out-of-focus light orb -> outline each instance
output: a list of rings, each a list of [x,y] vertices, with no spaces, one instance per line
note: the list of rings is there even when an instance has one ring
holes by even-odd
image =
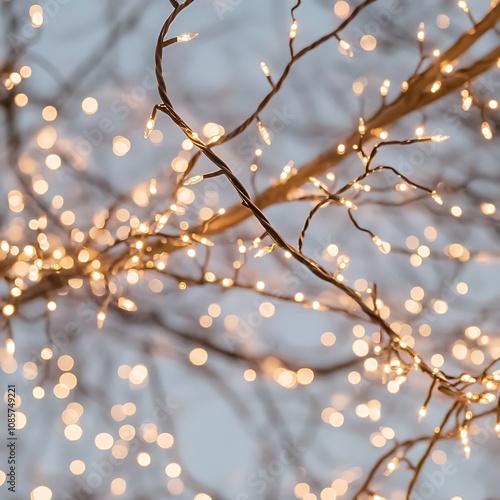
[[[377,448],[381,448],[386,445],[387,440],[384,436],[379,433],[373,433],[370,437],[370,441],[373,446]]]
[[[69,211],[65,211],[62,213],[60,218],[62,223],[67,226],[71,226],[75,222],[76,218],[74,213],[73,212],[68,210]]]
[[[484,354],[481,350],[475,349],[471,354],[471,360],[473,364],[478,366],[484,363],[485,358]]]
[[[74,361],[72,357],[69,355],[63,355],[58,358],[58,359],[57,363],[60,370],[64,371],[68,371],[72,369],[74,365]]]
[[[424,298],[425,294],[425,293],[422,287],[417,286],[412,288],[410,294],[412,299],[418,301],[422,300]]]
[[[171,434],[167,433],[162,433],[160,434],[159,434],[156,441],[159,447],[164,449],[168,449],[172,446],[174,442],[174,438]]]
[[[371,51],[375,50],[377,43],[376,39],[374,36],[370,35],[363,35],[360,40],[360,44],[362,48],[366,51]]]
[[[14,305],[10,304],[8,304],[3,307],[2,312],[4,315],[8,317],[13,315],[15,311],[15,309]]]
[[[449,27],[450,23],[450,19],[447,15],[443,14],[441,14],[437,16],[436,21],[437,26],[441,29],[446,29]]]
[[[167,488],[170,494],[176,496],[178,496],[182,494],[184,490],[184,485],[181,479],[177,478],[174,478],[169,480],[167,484]]]
[[[148,371],[146,366],[142,364],[138,364],[133,367],[129,374],[129,381],[134,385],[140,385],[145,382],[148,376]]]
[[[297,484],[296,484],[294,489],[294,493],[296,497],[301,499],[310,492],[310,486],[306,483],[299,483]]]
[[[80,439],[83,433],[82,429],[79,425],[75,424],[71,424],[67,426],[66,427],[64,431],[65,437],[70,441],[76,441]]]
[[[84,473],[86,468],[86,466],[84,462],[80,460],[73,460],[70,464],[69,468],[72,474],[76,475],[80,475]]]
[[[334,333],[330,332],[324,332],[321,336],[321,343],[326,346],[332,346],[334,345],[336,341],[336,337]]]
[[[120,136],[116,136],[113,140],[112,142],[113,146],[113,153],[117,156],[124,156],[130,151],[131,145],[130,141],[126,137]]]
[[[60,383],[59,383],[54,386],[53,391],[54,395],[59,399],[64,399],[69,396],[70,390],[70,388],[64,384]]]
[[[439,314],[445,314],[448,310],[448,305],[445,301],[441,300],[436,300],[433,305],[435,312]]]
[[[434,354],[431,358],[431,363],[434,367],[439,368],[440,368],[443,366],[444,362],[444,357],[440,354]]]
[[[110,450],[114,443],[114,440],[112,436],[108,433],[99,433],[95,438],[95,444],[98,449],[103,450]]]
[[[303,385],[307,385],[311,383],[314,379],[314,371],[309,368],[302,368],[298,370],[297,375],[297,380],[299,384]]]
[[[465,343],[461,342],[462,341],[457,341],[454,345],[452,349],[453,356],[457,359],[460,360],[465,360],[467,357],[468,353],[468,349]]]
[[[44,391],[43,387],[37,386],[35,388],[34,386],[32,393],[34,398],[37,399],[43,399],[43,398],[45,395],[45,389]]]
[[[264,318],[268,318],[272,317],[275,313],[275,307],[272,303],[268,302],[264,302],[266,303],[262,303],[259,307],[259,312]]]
[[[62,161],[59,155],[55,154],[50,154],[46,157],[45,161],[45,165],[51,170],[56,170],[60,168],[62,164]]]
[[[82,102],[82,109],[85,114],[90,115],[96,113],[98,109],[98,100],[93,97],[86,97]]]
[[[166,466],[165,470],[165,474],[169,477],[174,478],[179,477],[182,471],[182,469],[180,465],[176,463],[171,463]]]
[[[211,317],[216,318],[220,316],[221,312],[221,308],[219,305],[214,303],[215,304],[210,304],[208,308],[208,312]]]
[[[369,346],[367,342],[365,340],[361,339],[357,339],[353,344],[352,349],[355,355],[359,357],[363,357],[367,355],[369,351]]]
[[[253,382],[256,378],[256,372],[252,369],[247,369],[244,373],[244,379],[249,382]]]
[[[479,327],[475,326],[470,326],[466,328],[465,333],[466,337],[472,340],[475,340],[479,338],[481,334],[481,330]]]
[[[337,479],[332,482],[331,487],[336,491],[339,496],[345,495],[348,489],[348,484],[346,480],[344,479]]]
[[[32,72],[31,68],[28,66],[24,66],[20,68],[20,73],[23,79],[24,78],[28,78],[31,76]]]
[[[19,411],[17,411],[16,414],[16,423],[15,423],[17,431],[18,430],[22,429],[26,426],[27,420],[26,415],[23,413]]]
[[[195,348],[190,352],[189,357],[190,360],[193,365],[197,366],[201,366],[205,364],[207,362],[208,358],[208,354],[206,350],[202,348]]]
[[[30,496],[30,500],[51,500],[52,498],[52,491],[46,486],[38,486],[32,490]]]
[[[57,117],[57,109],[53,106],[47,106],[43,108],[42,112],[42,116],[44,120],[50,122],[54,121]]]
[[[126,491],[126,486],[127,488],[126,481],[122,478],[116,478],[111,482],[111,486],[110,489],[112,494],[115,495],[123,495]]]
[[[360,373],[356,371],[353,371],[348,374],[348,379],[349,383],[353,385],[357,385],[361,381],[361,377]]]
[[[23,93],[19,93],[14,97],[14,101],[17,106],[19,107],[23,107],[27,105],[29,100],[27,95]]]
[[[126,441],[131,441],[135,436],[136,432],[135,428],[131,425],[130,424],[126,424],[122,426],[121,426],[119,430],[119,434],[120,438]]]
[[[336,16],[342,19],[347,17],[348,16],[350,11],[350,7],[348,3],[346,1],[340,0],[335,3],[334,8],[334,12]]]
[[[482,203],[481,206],[481,211],[486,215],[492,215],[496,213],[496,207],[494,204],[490,203]]]
[[[344,416],[340,413],[335,411],[330,415],[329,420],[329,424],[333,427],[338,428],[342,426],[344,422]]]
[[[140,466],[145,467],[149,466],[151,462],[151,457],[148,453],[144,452],[140,452],[137,457],[137,462]]]

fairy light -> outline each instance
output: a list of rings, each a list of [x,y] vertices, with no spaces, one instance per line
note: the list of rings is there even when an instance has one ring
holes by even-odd
[[[477,388],[463,388],[478,381],[468,373],[450,383],[450,377],[440,370],[444,362],[444,356],[438,364],[436,354],[430,356],[431,364],[415,352],[412,325],[387,319],[392,318],[392,312],[379,295],[375,284],[353,279],[356,283],[352,289],[349,274],[346,270],[351,259],[347,255],[339,255],[339,246],[329,244],[320,257],[333,264],[334,273],[283,240],[252,201],[254,193],[246,195],[235,173],[232,177],[216,154],[214,144],[222,144],[225,133],[223,126],[206,133],[204,141],[177,115],[175,121],[188,138],[184,140],[172,168],[176,175],[174,197],[160,209],[152,204],[161,202],[164,191],[159,177],[136,187],[127,202],[91,217],[88,231],[77,227],[77,224],[85,225],[72,210],[70,200],[53,194],[55,192],[47,174],[36,171],[38,160],[19,160],[20,172],[31,177],[35,196],[51,197],[47,201],[57,221],[68,229],[68,241],[75,247],[67,246],[53,236],[50,217],[32,213],[32,199],[20,191],[9,191],[7,201],[10,212],[18,219],[26,216],[26,231],[31,231],[30,244],[22,243],[14,230],[13,243],[0,242],[0,259],[8,261],[7,268],[12,272],[12,281],[8,281],[7,296],[1,309],[8,329],[16,322],[5,319],[15,314],[25,299],[30,300],[29,289],[46,279],[46,275],[68,277],[69,292],[87,286],[100,299],[100,311],[96,314],[98,328],[103,328],[109,303],[113,305],[113,313],[125,315],[115,308],[134,313],[139,307],[132,299],[119,296],[143,282],[156,294],[163,290],[162,278],[175,276],[175,285],[179,290],[188,290],[201,284],[226,288],[255,288],[261,300],[265,296],[276,296],[258,277],[248,285],[237,274],[247,261],[248,248],[256,251],[253,257],[261,258],[280,248],[275,252],[277,259],[296,259],[344,293],[339,293],[338,303],[350,311],[353,306],[361,308],[376,323],[383,326],[380,331],[353,330],[357,341],[355,354],[367,357],[364,364],[364,372],[380,375],[392,395],[407,381],[413,369],[425,374],[434,382],[439,381],[439,388],[457,400],[486,405],[496,401],[500,372],[496,379],[486,371],[478,378],[485,392],[472,392]],[[311,199],[325,206],[339,204],[347,208],[349,214],[358,207],[349,198],[361,204],[370,190],[367,177],[390,167],[377,166],[371,161],[382,144],[379,143],[369,152],[369,144],[389,137],[390,123],[378,124],[376,119],[368,119],[370,141],[362,139],[367,133],[365,121],[360,117],[357,129],[360,138],[348,135],[344,142],[333,147],[338,155],[357,152],[365,168],[355,179],[350,178],[345,187],[331,171],[323,182],[319,178],[309,178],[316,189],[297,187],[302,180],[292,162],[284,166],[275,182],[288,198],[287,185],[296,182],[297,199]],[[211,225],[220,223],[222,228],[227,221],[219,218],[227,212],[217,208],[218,198],[203,206],[202,194],[184,188],[225,172],[241,196],[245,209],[250,209],[264,228],[247,249],[247,240],[238,240],[232,251],[240,254],[232,258],[229,272],[220,276],[208,269],[214,269],[208,256],[205,263],[202,257],[215,244],[204,235],[213,234]],[[284,360],[259,360],[254,370],[246,370],[245,380],[253,381],[262,370],[270,380],[291,390],[299,385],[308,385],[314,377],[312,368],[289,368],[278,364]],[[35,139],[35,146],[42,150],[41,167],[56,170],[70,162],[59,148],[56,127],[46,126]],[[485,359],[480,347],[490,347],[488,336],[471,328],[465,336],[475,345],[466,346],[464,358],[470,355],[473,364],[480,365]],[[170,254],[179,249],[179,259],[201,257],[195,262],[201,269],[200,278],[176,276],[181,273],[182,266],[172,266],[172,272],[166,264]],[[416,189],[431,195],[434,201],[440,205],[444,202],[435,190],[417,184],[393,167],[391,171],[397,178],[394,184],[396,191],[406,193]],[[327,296],[319,295],[317,300],[295,291],[284,299],[301,304],[312,312],[332,309]],[[66,413],[64,421],[67,440],[79,440],[83,429],[79,425],[81,414]],[[192,175],[197,167],[197,147],[211,160],[216,158],[217,172]],[[430,247],[425,244],[424,237],[429,241],[437,239],[429,235],[429,228],[411,249],[414,253],[410,256],[421,260],[430,257]],[[11,89],[21,84],[28,71],[15,68],[3,77],[4,88]],[[148,381],[145,367],[128,367],[129,371],[123,378],[138,386]],[[55,397],[65,399],[76,384],[67,372],[54,390]],[[443,142],[448,136],[438,135],[425,138],[423,124],[415,129],[417,139],[390,142],[401,145],[422,141]],[[195,366],[203,366],[208,360],[208,350],[194,347],[188,354],[189,361]],[[127,154],[131,147],[130,139],[117,135],[113,140],[113,151],[118,157]],[[48,312],[58,309],[54,297],[62,305],[56,279],[54,289],[40,296],[46,297]],[[472,254],[458,242],[447,247],[445,254],[456,259]],[[374,244],[384,255],[392,250],[390,245],[371,232],[358,226],[358,229],[369,233]],[[256,118],[261,139],[270,146],[271,136],[255,113],[247,123],[253,123]],[[471,453],[467,424],[460,427],[459,435],[467,457]],[[286,73],[274,87],[269,69],[263,61],[259,67],[272,84],[271,97],[280,89]],[[380,404],[366,403],[366,414],[373,422],[380,418]],[[154,133],[157,107],[154,107],[143,133],[146,139]],[[362,36],[361,46],[366,52],[376,48],[377,40],[371,35]],[[33,25],[43,23],[43,9],[37,6],[29,10]],[[387,465],[387,473],[392,473],[403,459],[404,452],[398,451]],[[335,427],[342,425],[343,417],[336,409],[324,420]],[[57,121],[57,108],[46,106],[41,116],[46,121]],[[82,108],[86,115],[97,112],[97,101],[83,99]],[[14,90],[12,98],[18,108],[29,103],[27,95]],[[200,316],[200,325],[208,329],[221,312]],[[475,103],[469,91],[462,90],[462,108],[466,111]],[[108,435],[104,438],[101,432],[98,449],[110,449],[118,453]],[[167,476],[172,479],[179,479],[182,468],[177,464],[169,464]],[[253,172],[258,170],[257,160],[263,154],[259,147],[246,166]],[[171,117],[176,113],[168,98],[162,98],[161,110]],[[187,42],[199,35],[197,33],[186,33],[164,43]],[[151,463],[151,454],[142,451],[137,456],[138,465],[145,467]],[[406,309],[413,314],[415,308],[411,301],[422,309],[421,298],[412,293]],[[494,215],[496,207],[490,203],[479,201],[481,211],[485,215]],[[435,62],[445,75],[454,72],[454,62]],[[417,78],[400,83],[403,94],[421,81]],[[334,495],[345,495],[351,481],[344,480],[339,489],[331,488]],[[490,124],[482,122],[481,133],[489,141],[493,136]],[[339,39],[339,49],[353,57],[350,44]],[[391,82],[384,79],[379,94],[385,98],[389,92]],[[294,18],[289,33],[290,41],[296,38],[299,26]],[[420,23],[417,34],[418,43],[423,44],[425,37],[424,23]],[[10,337],[5,344],[7,354],[14,355],[15,343]],[[158,446],[170,448],[173,440],[158,437]],[[382,427],[378,437],[385,441],[395,438]],[[43,360],[49,360],[55,353],[49,348],[44,348],[41,355]],[[263,317],[269,317],[269,306],[262,304],[257,308]],[[113,480],[112,493],[123,490],[121,480]],[[437,93],[441,89],[441,80],[430,85],[430,93]],[[237,323],[230,315],[223,319],[229,330]],[[370,82],[360,81],[361,88],[352,86],[358,96]],[[419,409],[419,421],[427,415],[427,402]],[[457,205],[451,207],[451,215],[462,216],[462,209]],[[382,500],[383,497],[370,491],[363,492],[373,500]],[[113,410],[112,417],[130,415],[123,409]],[[418,329],[422,336],[430,336],[430,325]],[[486,104],[489,109],[497,109],[498,103],[493,99]],[[179,488],[179,482],[169,482],[169,492]],[[485,104],[476,101],[477,106],[484,115],[487,111]],[[349,377],[349,383],[359,383],[361,375]],[[33,397],[43,399],[44,392],[33,390]],[[157,144],[161,131],[156,131],[151,139]],[[188,210],[196,194],[196,210]],[[382,445],[377,436],[371,441],[374,446]],[[468,13],[467,3],[459,2],[459,6]],[[440,313],[437,304],[445,301],[434,301],[434,311]],[[324,346],[332,345],[330,337],[325,337]],[[173,19],[181,9],[174,8]],[[441,55],[437,49],[432,52],[438,58]],[[296,60],[293,51],[290,67]],[[234,208],[230,208],[227,213],[232,217]],[[467,420],[472,418],[472,412],[466,413]],[[81,464],[72,468],[81,472]],[[500,422],[494,429],[500,433]],[[326,174],[318,169],[318,177]],[[157,438],[144,440],[153,443]],[[448,93],[448,79],[444,79]],[[168,231],[161,231],[169,223]],[[154,270],[156,278],[149,278]],[[29,366],[25,372],[31,377]],[[454,348],[453,354],[462,352]],[[423,80],[432,83],[433,78]],[[401,200],[407,196],[397,195]]]
[[[339,48],[342,53],[346,54],[350,57],[352,57],[355,55],[354,54],[349,43],[344,40],[340,39],[342,40],[339,40]]]
[[[435,81],[432,85],[430,91],[433,93],[437,93],[440,89],[442,85],[442,82],[440,81]]]
[[[443,142],[451,138],[449,137],[451,136],[439,135],[434,135],[436,136],[432,136],[431,139],[432,142]]]
[[[493,134],[490,126],[488,122],[487,123],[486,121],[482,123],[481,128],[481,132],[483,136],[486,140],[490,140],[493,138]]]
[[[144,134],[144,138],[149,138],[149,137],[154,129],[156,120],[156,117],[153,113],[148,120],[146,126]]]
[[[427,413],[427,408],[424,406],[422,406],[419,411],[418,420],[420,422],[426,417]]]
[[[260,65],[260,67],[263,73],[266,77],[270,77],[271,75],[270,71],[266,63],[265,62],[261,62]]]
[[[377,247],[382,253],[387,254],[389,253],[391,249],[390,244],[382,240],[377,236],[373,236],[372,240]]]
[[[383,97],[387,96],[388,92],[389,92],[390,82],[389,80],[384,80],[384,81],[380,88],[380,93]]]
[[[14,355],[15,351],[16,351],[16,347],[15,343],[13,339],[10,338],[6,340],[6,348],[7,354],[11,356]]]
[[[467,112],[470,108],[473,102],[473,100],[468,91],[464,89],[461,93],[462,97],[462,109]]]
[[[467,459],[471,458],[470,457],[471,449],[469,445],[469,435],[467,427],[461,427],[459,431],[460,435],[461,442],[463,446],[464,452]]]
[[[14,305],[10,304],[7,304],[3,306],[2,311],[3,315],[7,317],[14,315],[15,309]]]
[[[420,43],[422,43],[425,39],[425,27],[424,22],[420,22],[417,34],[417,38]]]
[[[183,183],[184,186],[188,186],[197,184],[203,180],[205,176],[201,175],[197,175],[190,178]]]
[[[178,36],[177,37],[177,42],[188,42],[192,40],[198,36],[200,34],[198,33],[185,33]]]
[[[126,311],[133,312],[133,311],[137,311],[137,305],[130,299],[122,297],[121,296],[118,300],[118,307]]]
[[[266,128],[263,125],[260,120],[257,120],[257,125],[260,135],[262,139],[268,146],[271,145],[271,140],[270,135]]]
[[[366,132],[366,128],[365,124],[364,119],[360,117],[358,121],[358,133],[363,137]]]
[[[460,0],[458,1],[458,5],[465,13],[469,13],[469,9],[466,1],[464,0]]]

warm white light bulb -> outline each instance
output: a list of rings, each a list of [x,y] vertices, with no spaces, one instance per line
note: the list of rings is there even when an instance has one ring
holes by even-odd
[[[490,140],[493,138],[493,134],[490,126],[488,122],[486,122],[486,121],[482,123],[481,130],[482,134],[485,139]]]
[[[271,140],[270,135],[266,128],[264,127],[260,121],[258,121],[257,124],[259,132],[263,140],[267,145],[271,145]]]
[[[177,36],[177,42],[187,42],[195,38],[200,34],[198,33],[184,33],[184,34]]]
[[[270,77],[270,71],[268,67],[265,62],[261,62],[260,65],[262,71],[266,77]]]
[[[152,117],[150,117],[146,125],[145,131],[144,133],[144,137],[147,138],[149,137],[151,133],[154,129],[155,123],[155,119]]]

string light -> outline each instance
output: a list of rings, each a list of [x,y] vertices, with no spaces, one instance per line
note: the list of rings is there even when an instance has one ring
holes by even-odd
[[[440,90],[442,83],[441,81],[436,81],[432,84],[431,88],[431,92],[433,93],[437,93]]]
[[[8,355],[13,356],[16,350],[16,346],[14,340],[10,338],[6,340],[6,350]]]
[[[473,100],[468,91],[464,89],[461,93],[462,97],[462,109],[467,112],[470,108],[473,102]]]
[[[363,118],[360,117],[358,121],[358,134],[359,132],[360,136],[364,136],[364,135],[366,132],[365,122],[364,122]]]
[[[48,176],[37,171],[36,160],[23,158],[19,162],[19,170],[32,180],[34,196],[14,189],[7,194],[9,209],[19,220],[26,215],[26,232],[32,237],[21,244],[15,221],[9,240],[0,242],[0,260],[9,270],[7,293],[2,310],[7,331],[17,322],[10,319],[38,287],[50,313],[62,306],[66,283],[70,292],[87,286],[101,304],[96,316],[98,329],[103,328],[108,314],[132,318],[139,307],[135,301],[120,294],[133,295],[134,286],[143,283],[154,293],[160,293],[165,285],[161,279],[172,277],[179,292],[203,285],[237,289],[256,289],[259,298],[270,297],[295,302],[313,311],[345,311],[376,324],[376,332],[369,332],[359,325],[352,331],[356,337],[353,353],[363,359],[363,368],[372,377],[379,376],[389,392],[395,395],[415,369],[422,373],[446,395],[454,399],[457,416],[466,404],[486,405],[496,401],[500,375],[490,375],[491,365],[478,378],[468,373],[454,378],[440,370],[445,358],[435,353],[429,364],[414,348],[412,325],[392,320],[392,311],[378,294],[377,286],[360,279],[351,284],[350,257],[340,253],[340,244],[322,245],[322,253],[314,258],[302,253],[302,243],[312,219],[320,208],[342,205],[360,233],[368,233],[376,247],[386,255],[392,247],[354,219],[352,212],[370,201],[370,191],[379,192],[376,183],[370,187],[368,177],[384,172],[397,178],[387,196],[406,200],[415,189],[428,195],[440,206],[444,202],[435,189],[417,184],[401,170],[376,163],[375,156],[381,147],[444,141],[447,135],[424,136],[425,126],[415,128],[416,139],[384,141],[395,136],[390,123],[367,117],[369,139],[364,118],[359,118],[357,130],[332,148],[324,163],[329,170],[341,160],[334,155],[358,155],[363,165],[344,185],[343,175],[327,174],[325,183],[319,179],[327,170],[309,169],[318,177],[308,177],[316,190],[304,184],[306,178],[292,162],[277,170],[271,184],[280,194],[279,200],[313,201],[314,206],[303,228],[298,248],[286,241],[253,201],[259,197],[254,185],[252,195],[213,147],[240,135],[256,120],[261,139],[269,146],[272,138],[257,116],[280,89],[294,63],[310,49],[294,53],[290,42],[291,60],[275,86],[268,67],[263,61],[259,66],[273,88],[251,117],[229,134],[211,122],[203,130],[204,141],[184,122],[166,95],[168,91],[162,85],[161,49],[175,42],[188,42],[199,34],[186,33],[158,44],[156,75],[159,75],[161,104],[154,107],[143,134],[157,144],[161,142],[161,131],[155,131],[157,109],[167,114],[187,137],[171,166],[176,175],[172,198],[159,208],[165,189],[159,177],[134,188],[129,199],[94,215],[87,231],[67,199],[53,195]],[[238,206],[227,209],[215,207],[219,200],[200,201],[203,193],[185,188],[222,175],[235,189],[243,206],[263,228],[247,249],[247,239],[240,239],[227,251],[235,253],[227,270],[219,271],[208,250],[216,245],[206,235],[216,234],[235,224],[227,220],[241,220]],[[268,260],[294,259],[338,292],[333,307],[328,296],[310,297],[295,291],[283,298],[257,277],[247,284],[237,273],[248,270],[248,249],[256,250],[254,258],[263,258],[274,252]],[[272,382],[289,389],[313,382],[314,369],[285,366],[285,361],[270,356],[245,372],[245,380],[252,381],[263,372]],[[41,167],[56,170],[70,162],[60,150],[56,128],[46,123],[35,142],[42,152]],[[44,361],[58,356],[58,366],[63,372],[53,394],[63,401],[77,384],[59,353],[47,347],[39,355]],[[422,71],[403,83],[397,103],[428,89],[437,73]],[[63,419],[66,439],[76,441],[82,436],[81,413],[69,405]],[[480,347],[488,345],[488,336],[471,329],[466,335],[475,347],[457,344],[472,363],[479,365]],[[147,383],[148,371],[144,365],[120,366],[119,375],[135,387]],[[419,241],[408,240],[407,249],[421,261],[431,255],[431,245],[424,242],[436,240],[428,228]],[[412,445],[403,450],[397,447],[381,461],[388,475],[397,469]],[[483,115],[499,106],[493,99],[486,106],[463,89],[461,106],[466,112],[475,103]],[[199,368],[208,362],[209,340],[203,340],[204,348],[193,347],[185,358]],[[7,92],[20,85],[28,73],[17,66],[2,79]],[[141,437],[164,448],[171,447],[174,438],[158,435],[158,431],[141,429]],[[470,454],[468,423],[474,415],[467,410],[464,423],[457,428],[467,458]],[[128,452],[127,447],[100,434],[98,449],[109,449],[117,455]],[[170,255],[180,249],[179,257],[202,272],[183,275],[184,267],[167,264]],[[372,402],[360,406],[359,414],[378,422],[381,406]],[[213,304],[199,320],[201,327],[209,329],[221,313]],[[130,151],[131,141],[119,135],[113,141],[113,151],[119,157]],[[369,440],[378,448],[395,436],[391,429],[383,428]],[[198,158],[203,156],[218,168],[210,174],[195,174]],[[165,37],[171,23],[190,2],[171,1],[175,11],[160,33]],[[409,314],[422,309],[422,298],[413,291],[405,306]],[[31,214],[33,202],[43,196],[48,198],[48,214]],[[470,253],[463,243],[446,249],[448,258],[461,258]],[[332,408],[324,422],[339,428],[345,417]],[[33,27],[43,24],[43,8],[34,6],[29,10]],[[137,410],[123,404],[111,411],[114,419],[132,415]],[[325,39],[337,38],[341,52],[354,56],[350,44],[339,38],[339,28]],[[258,148],[249,164],[253,183],[263,151]],[[445,74],[453,73],[458,57],[451,62],[432,62]],[[19,107],[31,105],[27,95],[14,91],[13,103]],[[364,35],[360,46],[370,52],[378,42],[372,35]],[[257,308],[264,319],[274,314],[274,305],[264,302]],[[345,480],[332,489],[334,495],[344,496],[352,481]],[[181,476],[182,467],[169,463],[167,476],[174,480]],[[151,454],[140,451],[136,463],[146,468],[151,462]],[[480,125],[484,138],[490,140],[494,134],[486,120]],[[69,244],[64,245],[51,229],[57,225],[57,234],[67,229]],[[493,215],[497,209],[491,203],[480,204],[483,215]],[[87,115],[97,111],[97,100],[81,105]],[[9,336],[4,347],[8,355],[15,356],[15,343]],[[43,119],[54,122],[58,113],[46,106]],[[421,46],[425,39],[424,23],[420,23],[416,38]],[[392,83],[384,79],[379,92],[385,99]],[[298,24],[294,17],[289,33],[290,41],[297,37]],[[457,88],[453,78],[443,77],[447,92]],[[368,485],[362,493],[373,500],[384,500],[380,495],[371,492]],[[429,92],[438,94],[443,82],[434,80]],[[427,324],[418,329],[421,336],[430,336],[432,328]],[[112,493],[125,490],[118,479],[113,480]],[[238,322],[228,315],[223,326],[231,329]],[[429,397],[418,413],[419,421],[426,416]],[[355,385],[363,377],[357,371],[348,380]],[[46,393],[37,386],[32,395],[40,400]],[[450,209],[453,216],[463,215],[458,203]],[[436,313],[440,314],[438,304],[449,307],[442,299],[432,303]],[[435,431],[436,440],[447,423],[446,419]],[[348,4],[336,10],[347,10],[345,25],[350,23]],[[72,463],[72,472],[85,470],[79,463]],[[169,482],[169,493],[178,488],[179,482]],[[483,385],[482,391],[466,386],[477,382]],[[333,345],[329,336],[321,339],[324,346]],[[468,14],[468,4],[459,1],[458,6]],[[364,3],[352,11],[353,20]],[[130,436],[130,429],[121,430],[122,435]],[[295,183],[293,195],[287,186]],[[37,368],[25,368],[28,375]],[[432,55],[440,57],[437,48]],[[500,432],[498,421],[494,430]]]
[[[260,135],[262,139],[267,145],[271,145],[271,140],[270,135],[266,128],[263,126],[260,120],[257,120],[257,124]]]
[[[440,135],[435,135],[437,136],[432,136],[431,139],[434,142],[442,142],[447,140],[450,139],[450,136]]]
[[[339,48],[341,52],[347,55],[352,58],[354,55],[354,54],[349,43],[344,40],[339,40]]]
[[[425,26],[423,22],[420,22],[419,27],[417,34],[417,38],[420,43],[422,43],[425,39],[425,32],[424,28]]]
[[[270,71],[268,67],[265,62],[261,62],[260,65],[262,71],[266,77],[270,77],[271,75]]]
[[[383,97],[387,96],[389,89],[390,85],[390,81],[385,79],[381,87],[380,88],[380,93]]]
[[[481,131],[483,136],[486,140],[490,140],[493,138],[493,134],[490,126],[488,122],[483,122],[481,126]]]
[[[205,176],[201,175],[197,175],[190,178],[183,183],[184,186],[188,186],[197,184],[203,180]]]
[[[458,5],[465,13],[469,13],[469,9],[467,4],[466,1],[462,0],[460,0],[458,1]]]
[[[198,33],[184,33],[184,34],[177,36],[177,42],[187,42],[192,40],[198,36],[200,34]]]
[[[151,134],[154,129],[156,120],[157,110],[157,109],[156,105],[153,109],[149,119],[148,119],[145,130],[144,135],[145,138],[148,138]]]
[[[427,410],[425,406],[422,406],[419,411],[419,415],[418,420],[420,422],[425,418],[427,414]]]

